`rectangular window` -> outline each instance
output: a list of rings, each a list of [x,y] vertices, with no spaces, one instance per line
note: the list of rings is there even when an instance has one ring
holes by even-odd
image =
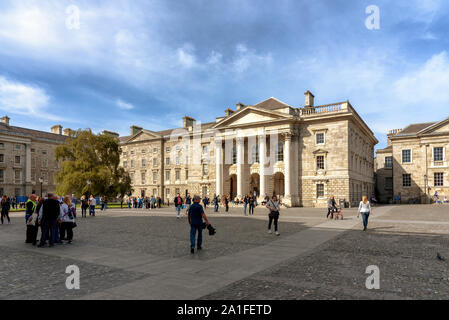
[[[146,154],[146,149],[142,149],[141,152],[142,154]]]
[[[146,159],[142,159],[141,161],[142,167],[145,167],[146,165]]]
[[[4,143],[0,143],[0,149],[4,149]]]
[[[123,152],[123,156],[127,156],[127,152]]]
[[[232,164],[236,164],[237,162],[237,153],[236,146],[234,146],[232,150]]]
[[[157,196],[158,194],[157,190],[155,187],[153,190],[153,196]]]
[[[124,161],[123,163],[123,167],[126,168],[127,168],[127,161]]]
[[[15,156],[15,164],[20,164],[21,162],[20,156]]]
[[[180,194],[180,189],[178,188],[175,189],[175,194],[178,195],[176,194]]]
[[[320,198],[324,197],[324,184],[317,184],[317,197]]]
[[[147,173],[143,172],[141,174],[141,180],[142,184],[145,184],[145,178],[146,174]]]
[[[403,174],[403,187],[411,187],[411,174]]]
[[[434,186],[444,186],[444,174],[442,173],[434,173]]]
[[[175,173],[175,177],[176,181],[179,181],[180,179],[180,170],[176,170]]]
[[[176,165],[180,165],[180,158],[178,155],[176,158]]]
[[[444,159],[444,154],[443,147],[436,147],[432,150],[434,150],[434,161],[443,161]]]
[[[157,158],[153,158],[153,166],[157,166],[158,164]]]
[[[208,166],[207,164],[203,164],[202,167],[202,172],[203,176],[208,174]]]
[[[411,163],[412,161],[411,154],[411,150],[409,149],[405,149],[407,150],[402,150],[402,163]]]
[[[208,147],[206,146],[202,146],[202,153],[203,155],[207,154],[208,150]]]
[[[393,188],[393,178],[391,177],[387,177],[385,178],[385,182],[384,189],[387,190],[392,190]]]
[[[0,154],[0,163],[3,163],[4,161],[4,155],[2,154]]]
[[[166,179],[164,180],[169,181],[170,181],[170,170],[167,170],[166,173],[165,177],[166,175]]]
[[[166,147],[166,152],[169,153],[171,149],[170,147]]]
[[[284,160],[283,147],[283,143],[278,143],[277,153],[276,157],[278,162],[279,161],[283,161]]]
[[[256,145],[252,147],[252,162],[255,163],[259,163],[259,154],[258,145]]]
[[[170,165],[170,159],[168,156],[166,159],[166,165]]]
[[[130,163],[130,167],[133,168],[134,168],[134,160],[131,160]]]
[[[16,181],[21,179],[21,171],[16,170],[15,173],[15,179]]]
[[[158,179],[156,178],[158,178],[157,175],[157,171],[154,171],[153,174],[153,184],[156,184]]]
[[[16,144],[15,147],[16,150],[21,150],[21,145],[20,144]]]
[[[31,152],[34,153],[35,153],[35,149],[33,148],[31,148]]]
[[[0,182],[3,182],[4,180],[4,170],[2,169],[0,169]]]
[[[133,155],[136,153],[133,151],[131,151],[130,154]]]
[[[389,157],[385,157],[385,168],[392,168],[393,166],[393,157],[391,156],[387,156]]]
[[[153,148],[153,153],[157,153],[158,152],[158,148]]]
[[[317,170],[324,170],[325,166],[324,161],[324,156],[317,156]]]
[[[325,134],[323,133],[317,133],[316,136],[316,143],[317,145],[324,144],[325,142]]]
[[[189,171],[187,170],[185,170],[185,179],[188,180],[189,175]]]

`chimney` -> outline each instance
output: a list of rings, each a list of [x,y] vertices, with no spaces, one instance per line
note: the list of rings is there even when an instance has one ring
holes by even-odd
[[[51,128],[51,133],[56,134],[62,135],[62,128],[64,128],[60,125],[56,125],[52,127]]]
[[[310,91],[306,91],[305,94],[305,107],[309,108],[313,108],[314,106],[314,96]]]
[[[229,116],[233,113],[235,112],[231,109],[229,108],[225,110],[225,114],[227,118]]]
[[[63,132],[65,136],[71,136],[74,132],[75,134],[75,131],[69,128],[65,128]]]
[[[103,130],[102,134],[105,135],[107,135],[118,139],[120,135],[118,133],[106,130]]]
[[[184,117],[183,118],[183,128],[187,128],[192,127],[195,125],[196,121],[196,120],[190,117],[186,116]]]
[[[144,128],[140,127],[134,125],[130,127],[131,131],[131,135],[133,136],[138,133],[142,131],[143,129]]]
[[[11,119],[7,116],[3,116],[1,119],[1,122],[7,125],[8,126],[9,126],[10,120]]]
[[[236,104],[236,111],[238,111],[245,107],[246,106],[242,103],[240,102]]]

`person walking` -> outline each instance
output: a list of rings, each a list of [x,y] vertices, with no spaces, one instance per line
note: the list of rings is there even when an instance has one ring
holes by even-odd
[[[218,212],[219,206],[219,198],[215,193],[214,195],[213,201],[214,205],[214,212]]]
[[[331,194],[327,202],[328,212],[326,218],[328,218],[330,214],[331,218],[332,220],[334,216],[334,209],[336,213],[337,209],[338,210],[336,206],[336,202],[334,196],[332,195]]]
[[[73,228],[75,221],[76,210],[71,201],[69,196],[65,196],[62,203],[61,208],[61,216],[60,237],[61,241],[66,239],[68,244],[71,244],[73,239]]]
[[[252,196],[250,196],[249,201],[249,215],[254,215],[254,209],[257,204],[257,202],[255,201],[257,201],[256,197]]]
[[[186,210],[186,214],[188,214],[189,209],[192,203],[192,199],[190,195],[191,194],[187,194],[185,201]]]
[[[5,216],[6,217],[8,221],[8,224],[10,224],[10,221],[9,212],[11,208],[11,204],[9,199],[8,199],[6,195],[3,195],[0,203],[1,207],[1,223],[3,226],[4,220]]]
[[[41,226],[41,238],[38,247],[44,247],[47,239],[48,234],[50,248],[53,247],[56,240],[57,227],[57,223],[61,216],[61,210],[59,202],[53,194],[49,193],[46,200],[44,200],[42,205],[39,211],[38,222]]]
[[[223,199],[225,206],[225,212],[228,212],[229,210],[229,198],[231,197],[227,196],[224,196],[224,199]]]
[[[249,198],[248,195],[245,195],[243,201],[243,212],[246,217],[246,215],[247,207],[249,202]]]
[[[266,206],[269,210],[269,216],[268,233],[272,234],[272,223],[274,222],[275,233],[278,237],[280,234],[278,231],[278,221],[280,213],[279,214],[280,208],[280,204],[276,196],[273,196],[271,200],[269,200]]]
[[[89,207],[89,215],[95,217],[95,210],[96,204],[96,200],[93,196],[92,194],[89,199],[89,203],[88,201]]]
[[[359,205],[357,218],[358,216],[359,218],[360,214],[362,215],[363,223],[363,231],[366,231],[367,229],[369,215],[372,214],[372,209],[370,203],[367,198],[367,196],[363,196],[362,199],[362,200]]]
[[[190,206],[188,214],[188,220],[190,227],[190,242],[191,254],[194,254],[195,243],[196,241],[197,251],[202,250],[202,241],[203,219],[207,226],[209,222],[203,208],[200,204],[201,200],[201,197],[196,195],[194,198],[194,203]],[[197,242],[196,239],[196,233],[198,233]]]
[[[179,193],[178,193],[174,200],[175,207],[176,209],[177,219],[181,218],[180,217],[180,213],[182,208],[183,202],[183,200]]]
[[[206,195],[205,195],[202,201],[203,201],[204,210],[205,209],[207,209],[208,201],[208,199]]]

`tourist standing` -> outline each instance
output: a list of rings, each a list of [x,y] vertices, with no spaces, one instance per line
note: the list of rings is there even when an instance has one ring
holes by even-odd
[[[254,215],[254,210],[256,203],[256,198],[253,196],[252,195],[249,199],[249,215]]]
[[[331,215],[331,219],[333,219],[334,213],[333,215],[334,210],[337,211],[336,202],[333,195],[330,195],[330,196],[327,202],[328,212],[326,218],[328,218],[330,214]]]
[[[26,243],[31,243],[35,246],[37,243],[37,238],[39,227],[38,221],[39,219],[39,212],[44,200],[43,198],[38,198],[37,204],[35,209],[33,213],[28,220],[27,223]]]
[[[3,195],[0,203],[1,205],[1,223],[3,226],[4,220],[5,216],[6,217],[8,221],[8,224],[10,224],[9,212],[11,208],[11,204],[8,198],[4,195]]]
[[[249,198],[248,195],[245,195],[243,201],[243,212],[246,217],[246,215],[247,207],[249,202]]]
[[[280,208],[280,204],[276,196],[273,196],[271,200],[268,201],[266,206],[269,210],[269,216],[268,233],[272,234],[272,223],[274,222],[275,233],[278,237],[280,234],[278,231],[278,221],[280,213],[279,214]]]
[[[362,200],[359,205],[357,218],[360,214],[362,215],[363,223],[363,231],[366,231],[367,229],[369,215],[372,214],[372,209],[370,203],[365,195],[364,197],[363,195]]]
[[[41,239],[38,247],[45,247],[47,235],[49,235],[49,243],[52,248],[55,242],[56,242],[57,226],[58,219],[60,218],[61,212],[59,201],[56,199],[52,193],[49,193],[46,200],[44,200],[39,212],[38,220],[41,226]]]
[[[192,199],[190,195],[191,194],[187,194],[185,201],[186,209],[186,214],[188,214],[188,211],[192,203]]]
[[[195,244],[196,241],[197,250],[202,250],[202,241],[203,219],[208,226],[209,223],[205,213],[204,212],[203,208],[200,204],[201,199],[200,196],[194,196],[194,203],[190,207],[188,214],[188,221],[191,228],[190,233],[190,240],[191,254],[195,253],[194,252]],[[198,233],[197,242],[196,239],[196,233]]]
[[[208,200],[207,196],[205,195],[202,201],[203,201],[204,209],[206,209],[207,208]]]
[[[85,195],[84,194],[81,198],[81,205],[82,213],[82,217],[86,217],[87,215],[87,210],[89,207],[89,201],[87,200]]]
[[[228,212],[229,210],[229,200],[230,196],[224,196],[225,211]]]
[[[66,239],[70,245],[73,239],[73,228],[75,221],[75,214],[76,210],[71,202],[70,197],[66,196],[63,200],[61,207],[61,216],[60,237],[61,241]]]
[[[89,215],[95,217],[95,210],[96,204],[96,200],[92,194],[89,199]]]
[[[25,206],[26,209],[25,214],[25,222],[28,222],[28,220],[35,210],[37,204],[36,201],[36,197],[38,197],[34,194],[32,194],[28,199]]]
[[[178,193],[174,200],[175,207],[176,209],[177,219],[181,218],[180,217],[180,213],[182,208],[183,202],[183,200],[179,193]]]

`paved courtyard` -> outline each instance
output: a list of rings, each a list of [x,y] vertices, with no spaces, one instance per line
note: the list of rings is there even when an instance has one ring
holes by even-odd
[[[281,211],[280,238],[266,232],[267,213],[263,208],[258,208],[254,216],[243,216],[241,208],[231,208],[229,213],[207,211],[210,221],[218,231],[214,237],[204,233],[204,251],[191,255],[189,250],[187,217],[176,220],[173,208],[153,210],[129,209],[113,209],[98,213],[97,217],[79,218],[73,245],[57,245],[53,248],[37,248],[24,243],[25,231],[23,213],[12,213],[12,225],[0,225],[0,299],[145,299],[413,299],[449,299],[449,206],[420,205],[416,206],[387,206],[375,208],[367,233],[361,231],[361,219],[356,217],[356,209],[346,209],[344,221],[327,221],[323,209],[295,208]],[[70,264],[80,267],[80,290],[68,290],[65,286],[67,275],[65,271]],[[377,265],[380,271],[380,290],[367,290],[365,268],[370,265]],[[437,253],[446,258],[445,262],[437,258]]]

